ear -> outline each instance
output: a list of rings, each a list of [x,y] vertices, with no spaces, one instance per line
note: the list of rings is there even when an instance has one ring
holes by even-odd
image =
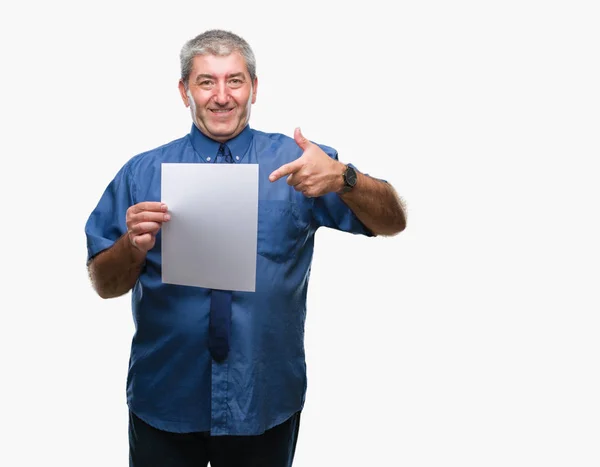
[[[251,103],[253,104],[256,102],[257,92],[258,83],[258,79],[257,76],[254,80],[252,88],[252,99]]]
[[[189,101],[183,80],[180,79],[178,85],[179,91],[184,104],[187,107],[191,106],[190,105]]]

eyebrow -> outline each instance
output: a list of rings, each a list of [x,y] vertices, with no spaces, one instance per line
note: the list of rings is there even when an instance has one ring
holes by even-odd
[[[236,72],[238,73],[233,73],[229,75],[228,74],[228,78],[237,78],[241,77],[244,78],[244,73],[240,72]]]
[[[215,76],[210,74],[200,74],[198,75],[197,75],[195,80],[196,82],[200,81],[204,79],[215,79]],[[244,78],[244,73],[242,72],[238,72],[227,75],[227,79],[236,78]]]

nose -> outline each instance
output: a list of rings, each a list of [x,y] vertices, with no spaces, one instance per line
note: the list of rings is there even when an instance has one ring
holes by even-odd
[[[215,88],[214,101],[219,105],[225,105],[228,103],[229,97],[229,91],[227,86],[226,83],[220,82]]]

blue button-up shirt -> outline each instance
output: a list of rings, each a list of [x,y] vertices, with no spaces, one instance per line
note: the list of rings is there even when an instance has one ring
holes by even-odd
[[[308,198],[297,192],[282,179],[272,183],[267,178],[273,170],[300,157],[302,152],[293,139],[281,134],[268,134],[247,127],[228,143],[235,163],[259,164],[258,236],[255,292],[233,292],[230,352],[225,362],[217,363],[212,360],[208,348],[210,289],[166,284],[161,281],[161,236],[159,231],[154,248],[148,252],[142,271],[132,291],[132,310],[136,329],[132,342],[127,383],[127,400],[129,407],[137,416],[159,429],[172,432],[210,431],[212,435],[256,435],[283,422],[303,407],[306,389],[304,334],[307,292],[316,230],[322,226],[359,234],[372,235],[334,192],[318,198]],[[88,260],[108,248],[126,232],[126,211],[130,206],[143,201],[160,201],[161,183],[161,163],[213,163],[220,144],[206,137],[194,125],[188,135],[158,148],[135,156],[126,163],[108,186],[86,224]],[[330,157],[337,158],[336,150],[320,145]],[[220,203],[218,198],[206,202]]]

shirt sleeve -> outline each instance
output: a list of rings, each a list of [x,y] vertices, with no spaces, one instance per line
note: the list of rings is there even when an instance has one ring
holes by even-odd
[[[117,174],[107,187],[95,209],[93,210],[86,223],[85,230],[87,241],[88,261],[102,251],[111,247],[126,231],[126,212],[129,207],[134,204],[134,188],[131,175],[130,165],[126,164]]]
[[[334,193],[329,193],[325,195],[317,198],[313,198],[313,217],[318,227],[327,227],[355,234],[360,234],[368,236],[375,236],[357,217],[354,213],[342,200],[338,194]],[[336,151],[330,152],[326,150],[329,156],[338,161],[338,156]],[[353,164],[346,164],[348,165],[356,169]]]

